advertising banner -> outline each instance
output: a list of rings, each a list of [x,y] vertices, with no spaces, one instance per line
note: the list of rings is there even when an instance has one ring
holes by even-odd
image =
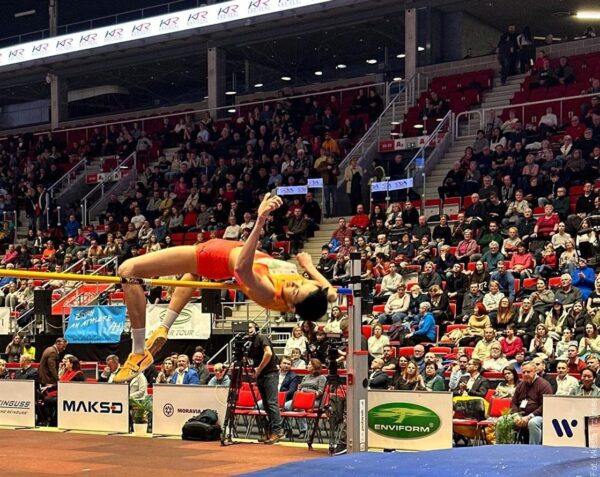
[[[188,304],[183,310],[182,310],[174,324],[171,327],[168,335],[169,339],[187,339],[202,340],[209,339],[211,335],[211,314],[201,312],[201,304],[198,303]],[[146,337],[149,337],[160,325],[167,310],[167,305],[147,305],[146,310]]]
[[[122,433],[129,433],[129,384],[70,382],[58,384],[58,429],[96,431]]]
[[[0,49],[0,67],[70,53],[147,38],[220,24],[257,17],[268,14],[329,2],[330,0],[233,0],[187,10],[178,11],[166,14],[108,26],[15,45]]]
[[[426,144],[430,137],[429,135],[423,135],[423,136],[385,140],[380,141],[379,144],[378,151],[384,153],[419,148]],[[435,140],[430,143],[432,147],[440,143],[446,135],[440,132]]]
[[[0,335],[7,335],[11,333],[10,314],[10,307],[0,307]]]
[[[286,186],[282,187],[278,187],[277,190],[277,195],[281,196],[288,195],[301,195],[306,194],[308,190],[308,186]]]
[[[402,179],[387,181],[373,182],[371,185],[371,193],[385,192],[390,191],[408,189],[413,187],[414,183],[414,178],[408,178],[406,179]]]
[[[369,446],[383,449],[422,450],[448,449],[452,448],[452,394],[443,392],[376,391],[370,390],[368,394],[368,438]]]
[[[585,397],[565,396],[545,395],[543,401],[543,436],[542,441],[543,445],[573,447],[586,447],[586,418],[600,415],[600,398],[594,397]],[[590,443],[594,443],[596,448],[598,444],[598,426],[589,426],[590,435],[589,437]]]
[[[185,422],[192,417],[199,414],[206,409],[216,410],[219,418],[218,423],[222,425],[225,417],[229,387],[223,387],[184,385],[175,385],[155,384],[153,390],[153,434],[160,435],[181,435],[182,427]]]
[[[35,392],[34,388],[35,384],[34,380],[0,380],[0,426],[9,426],[29,428],[35,427]]]
[[[309,178],[307,181],[307,185],[309,189],[315,189],[320,188],[322,189],[324,185],[323,183],[323,179],[321,178]]]
[[[126,315],[126,306],[92,306],[90,307],[75,307],[71,308],[65,338],[71,343],[85,344],[92,343],[119,343],[125,325]]]

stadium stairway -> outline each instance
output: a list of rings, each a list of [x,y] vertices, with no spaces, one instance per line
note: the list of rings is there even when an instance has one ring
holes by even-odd
[[[450,147],[446,153],[433,169],[427,179],[425,191],[424,195],[426,199],[435,199],[439,198],[437,188],[442,185],[443,180],[447,173],[452,167],[453,162],[460,160],[464,154],[465,148],[472,145],[475,136],[479,125],[473,124],[468,132],[469,136],[455,141]],[[483,92],[483,100],[480,108],[496,108],[497,115],[501,115],[504,109],[508,108],[514,93],[520,90],[521,85],[526,77],[524,74],[509,77],[507,81],[506,85],[501,85],[500,79],[497,75],[494,80],[495,84],[493,90]],[[462,128],[468,127],[464,124],[458,126]],[[465,135],[465,131],[461,131],[461,135]]]

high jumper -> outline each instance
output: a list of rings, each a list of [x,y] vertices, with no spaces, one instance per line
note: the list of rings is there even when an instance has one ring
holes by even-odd
[[[223,280],[235,278],[241,289],[250,299],[270,310],[295,313],[305,320],[316,320],[326,313],[328,304],[336,300],[337,292],[313,264],[310,255],[303,253],[297,254],[297,261],[312,279],[305,279],[293,264],[279,260],[257,250],[261,231],[269,215],[283,204],[281,198],[267,193],[259,206],[256,223],[246,242],[213,239],[196,245],[174,247],[130,259],[121,264],[118,270],[119,276],[127,281],[123,285],[127,309],[131,324],[132,352],[115,378],[114,382],[127,382],[151,366],[157,353],[166,343],[169,329],[194,293],[194,288],[176,287],[162,323],[145,342],[146,300],[142,285],[134,280],[162,276],[183,274],[182,280],[193,280],[199,277],[214,280]]]

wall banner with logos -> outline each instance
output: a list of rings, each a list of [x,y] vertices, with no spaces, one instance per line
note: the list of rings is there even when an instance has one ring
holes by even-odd
[[[430,138],[429,134],[424,136],[385,140],[379,141],[378,150],[380,153],[391,152],[420,148],[425,145]],[[433,147],[440,143],[444,139],[445,135],[440,133],[435,141],[430,144]]]
[[[181,435],[182,427],[185,422],[192,417],[199,414],[206,409],[217,410],[220,425],[224,421],[229,387],[200,386],[192,385],[175,385],[155,384],[153,388],[153,435]]]
[[[331,0],[231,0],[192,9],[179,11],[166,14],[55,37],[15,45],[0,49],[0,66],[11,65],[110,45],[121,44],[125,42],[211,26],[242,20],[328,2]]]
[[[211,334],[211,314],[202,312],[200,303],[193,303],[185,306],[174,323],[171,327],[168,335],[169,339],[184,339],[205,340],[210,338]],[[160,325],[166,313],[168,305],[147,305],[146,310],[146,337],[149,337]]]
[[[32,380],[0,380],[0,426],[9,426],[29,428],[35,427],[35,382]]]
[[[452,449],[452,394],[444,392],[377,391],[369,390],[368,395],[368,442],[370,447],[389,449],[418,450]]]
[[[70,382],[58,384],[58,429],[129,433],[129,384]]]
[[[288,195],[305,195],[308,191],[308,187],[306,186],[283,186],[277,188],[277,195],[281,196]]]
[[[543,399],[543,445],[573,447],[586,447],[586,418],[600,415],[600,397],[586,397],[566,396],[546,395]],[[590,426],[589,441],[597,448],[600,441],[599,430],[597,426]]]

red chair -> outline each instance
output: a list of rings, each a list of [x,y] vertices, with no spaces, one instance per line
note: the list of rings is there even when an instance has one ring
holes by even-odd
[[[444,356],[451,353],[452,349],[450,347],[442,346],[434,346],[429,349],[429,352],[439,355]]]
[[[285,411],[281,412],[282,419],[291,420],[295,422],[299,430],[298,420],[302,418],[306,419],[309,415],[310,411],[312,411],[315,405],[316,393],[298,391],[294,393],[291,408],[292,406],[292,411]]]
[[[526,278],[525,280],[524,278],[522,285],[524,289],[535,287],[537,282],[537,278]]]
[[[548,282],[548,284],[549,288],[553,288],[560,287],[561,283],[561,278],[559,277],[551,277]]]
[[[510,409],[512,398],[499,398],[491,397],[489,416],[489,419],[482,420],[477,423],[477,443],[486,442],[485,435],[485,428],[495,425],[498,418],[500,418],[506,409]]]
[[[414,354],[414,346],[405,346],[407,347],[402,347],[398,348],[397,353],[398,357],[403,357],[401,356],[408,357],[412,357]]]

